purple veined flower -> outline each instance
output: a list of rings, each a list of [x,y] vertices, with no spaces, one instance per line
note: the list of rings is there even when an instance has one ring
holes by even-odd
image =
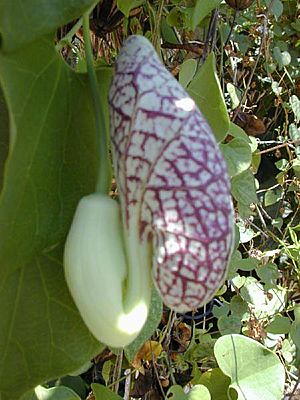
[[[150,243],[152,259],[150,263],[154,282],[165,304],[174,310],[184,312],[194,309],[210,301],[224,280],[233,242],[233,209],[230,191],[230,183],[225,162],[209,126],[193,101],[177,81],[165,68],[149,41],[141,36],[131,36],[126,40],[117,59],[115,72],[109,96],[112,145],[113,149],[115,172],[120,198],[124,230],[129,237],[133,231],[140,244]],[[141,263],[140,268],[149,268],[145,263]]]
[[[83,198],[78,205],[66,243],[64,257],[65,276],[72,295],[83,319],[93,335],[103,343],[116,347],[126,346],[138,335],[147,318],[153,280],[165,304],[176,311],[185,312],[201,306],[210,300],[224,280],[233,240],[233,209],[231,199],[229,178],[224,160],[209,126],[193,101],[176,80],[161,63],[153,47],[143,36],[131,36],[124,44],[116,61],[115,72],[109,95],[112,149],[120,204],[103,194],[95,193]]]

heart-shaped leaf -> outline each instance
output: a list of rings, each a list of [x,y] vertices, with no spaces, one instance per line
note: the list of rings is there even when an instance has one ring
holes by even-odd
[[[238,394],[238,400],[259,400],[263,399],[274,400],[278,400],[282,399],[284,389],[285,375],[284,367],[275,353],[256,341],[247,337],[235,334],[220,337],[215,344],[214,351],[217,361],[223,373],[231,378],[231,383],[230,387],[236,390]]]

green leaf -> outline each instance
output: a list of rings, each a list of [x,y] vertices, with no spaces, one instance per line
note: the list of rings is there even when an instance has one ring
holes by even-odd
[[[256,272],[261,281],[265,283],[265,287],[267,291],[268,289],[276,286],[277,280],[279,277],[279,273],[277,265],[272,263],[269,263],[264,265],[257,267]]]
[[[296,124],[293,123],[289,125],[289,132],[290,138],[294,141],[298,141],[298,144],[300,144],[300,128],[297,127]]]
[[[291,60],[291,56],[289,52],[285,51],[281,52],[279,48],[278,47],[274,47],[273,53],[276,60],[280,68],[281,68],[290,64]],[[273,83],[272,86],[273,88]],[[273,90],[274,92],[274,89]]]
[[[196,26],[201,23],[202,20],[213,10],[219,6],[222,0],[197,0],[192,17],[192,30],[195,30]]]
[[[294,114],[295,116],[296,122],[299,122],[300,120],[300,102],[299,98],[295,95],[292,95],[290,99],[290,103]]]
[[[230,122],[225,102],[223,96],[221,87],[216,72],[216,62],[214,53],[211,53],[207,58],[205,62],[192,80],[187,89],[188,92],[194,100],[208,122],[218,142],[222,141],[228,132]]]
[[[144,0],[117,0],[117,6],[122,13],[128,18],[131,10],[134,8],[139,7],[142,3],[143,5]]]
[[[132,361],[138,351],[142,346],[150,337],[153,333],[159,324],[161,320],[163,306],[161,298],[158,293],[156,289],[153,287],[150,306],[149,310],[149,314],[146,322],[142,330],[136,339],[128,346],[124,349],[126,357],[128,361]]]
[[[224,302],[221,306],[214,305],[213,308],[212,312],[214,316],[214,317],[219,318],[222,316],[227,316],[230,310],[229,308],[229,304],[228,304]]]
[[[251,142],[249,137],[242,128],[230,121],[229,132],[229,134],[235,138],[243,139],[245,141],[250,144],[250,142]]]
[[[296,303],[294,311],[295,316],[295,320],[292,324],[292,325],[290,333],[292,339],[297,348],[298,352],[300,351],[300,305]]]
[[[279,400],[283,397],[285,378],[285,372],[284,367],[275,353],[256,341],[241,335],[233,334],[220,337],[217,341],[214,348],[215,356],[219,366],[225,375],[229,376],[231,380],[230,388],[235,389],[238,394],[238,400],[259,400],[263,399],[274,400]]]
[[[93,5],[97,2],[94,0],[53,0],[49,1],[29,0],[23,0],[20,2],[14,1],[0,1],[0,34],[2,38],[1,45],[1,49],[6,52],[10,51],[14,51],[24,46],[37,39],[41,36],[49,33],[54,34],[57,28],[79,17]],[[16,22],[17,15],[17,24]]]
[[[91,386],[93,391],[94,397],[95,395],[95,400],[122,400],[122,398],[118,395],[106,387],[102,385],[95,383],[94,382]]]
[[[199,384],[200,385],[195,385],[189,392],[187,398],[187,400],[200,400],[198,399],[205,400],[211,400],[211,398],[209,390],[203,385]]]
[[[8,155],[9,147],[9,119],[7,107],[4,99],[2,91],[0,86],[0,194],[1,192],[3,183],[5,163]]]
[[[266,326],[266,330],[268,333],[277,334],[285,334],[289,333],[291,326],[291,322],[289,318],[288,317],[284,317],[280,315],[276,315],[274,319],[270,324]]]
[[[0,201],[0,283],[1,324],[0,343],[0,390],[3,400],[17,399],[24,392],[52,378],[64,375],[79,368],[103,348],[91,335],[85,326],[70,296],[64,280],[62,262],[63,245],[77,204],[80,198],[94,190],[98,167],[94,113],[87,77],[73,72],[57,54],[51,41],[43,39],[8,55],[0,54],[0,77],[12,121],[11,126],[15,135],[14,142],[7,161],[5,173],[5,182]],[[101,71],[101,91],[106,99],[111,72],[108,68]]]
[[[232,314],[233,315],[237,316],[241,319],[239,320],[245,320],[248,316],[249,318],[249,308],[247,302],[246,302],[238,295],[234,295],[236,296],[233,296],[230,303],[230,307]]]
[[[194,76],[197,68],[197,61],[194,59],[188,59],[181,64],[179,74],[179,81],[181,85],[185,88],[190,82]]]
[[[256,203],[257,199],[254,176],[249,169],[240,174],[233,177],[231,181],[232,190],[232,194],[235,199],[243,204],[248,205],[252,203]]]
[[[39,252],[58,244],[67,234],[75,209],[80,198],[94,190],[98,169],[98,159],[94,118],[94,111],[86,75],[76,74],[68,67],[55,51],[52,42],[42,40],[8,56],[0,55],[0,76],[13,123],[11,127],[16,135],[6,166],[5,175],[6,183],[0,199],[0,276],[24,266]],[[103,68],[99,74],[107,115],[108,109],[106,97],[111,75],[110,68]]]
[[[219,368],[214,368],[202,374],[200,378],[199,383],[207,387],[209,391],[211,396],[211,400],[228,400],[227,391],[229,387],[230,383],[230,379],[225,375],[223,373]]]
[[[243,140],[244,139],[234,138],[228,143],[220,145],[220,148],[225,158],[230,176],[232,177],[237,175],[248,169],[250,167],[252,159],[252,154],[250,145]]]
[[[235,315],[231,315],[227,316],[222,316],[218,319],[217,324],[219,330],[221,334],[222,335],[226,335],[232,333],[240,333],[241,327],[241,320],[239,316]]]
[[[258,264],[258,260],[255,258],[250,257],[248,258],[242,259],[239,264],[239,268],[237,269],[244,271],[252,271],[256,268]]]
[[[266,0],[266,2],[269,7],[269,12],[274,15],[277,20],[282,15],[283,11],[283,5],[281,0]]]
[[[267,191],[264,198],[264,203],[266,207],[274,204],[281,200],[283,195],[283,191],[281,187],[280,187],[270,190]]]
[[[60,262],[62,249],[54,253],[38,257],[28,265],[18,269],[1,282],[0,292],[1,316],[1,324],[0,347],[1,352],[0,371],[0,392],[3,400],[18,399],[21,394],[33,387],[54,377],[62,376],[82,365],[85,361],[92,358],[103,348],[91,335],[83,323],[65,285],[62,266]]]
[[[31,394],[27,394],[23,396],[22,396],[21,400],[79,400],[81,399],[74,391],[67,387],[61,386],[47,389],[41,386],[39,386],[35,388],[35,390]]]
[[[231,106],[233,110],[237,108],[240,102],[240,97],[238,92],[236,88],[233,84],[229,82],[226,86],[227,86],[227,90],[230,96],[231,102]]]
[[[176,44],[178,43],[178,39],[174,31],[171,27],[166,21],[166,19],[164,16],[161,21],[161,34],[164,41],[167,42],[171,43]]]
[[[170,387],[167,393],[167,399],[172,400],[188,400],[187,396],[184,392],[182,387],[179,385],[174,385]]]
[[[242,220],[236,224],[239,230],[240,239],[240,243],[246,243],[250,241],[255,235],[254,231],[248,226],[247,227],[247,223]],[[235,265],[238,267],[238,264]]]

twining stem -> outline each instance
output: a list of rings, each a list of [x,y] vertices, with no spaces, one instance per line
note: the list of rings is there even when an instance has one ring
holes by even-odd
[[[80,18],[67,34],[55,45],[57,51],[61,51],[67,42],[71,42],[72,38],[76,33],[82,25],[82,18]]]
[[[85,52],[86,57],[87,69],[93,101],[95,109],[95,117],[98,147],[99,150],[100,166],[97,184],[96,191],[101,193],[108,194],[110,190],[111,182],[111,167],[109,157],[109,136],[105,126],[104,107],[103,101],[99,91],[97,78],[94,66],[94,62],[92,49],[89,30],[89,18],[90,10],[83,15],[83,32]]]

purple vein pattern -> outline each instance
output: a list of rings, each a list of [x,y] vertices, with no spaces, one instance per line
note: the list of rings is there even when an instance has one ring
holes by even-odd
[[[117,59],[115,73],[109,95],[110,109],[111,133],[115,171],[120,198],[124,226],[129,235],[135,230],[140,243],[152,242],[152,263],[153,279],[166,305],[179,312],[183,312],[194,309],[210,301],[216,291],[224,280],[233,240],[233,212],[227,167],[209,126],[191,98],[162,64],[151,44],[143,36],[131,36],[124,44]]]

